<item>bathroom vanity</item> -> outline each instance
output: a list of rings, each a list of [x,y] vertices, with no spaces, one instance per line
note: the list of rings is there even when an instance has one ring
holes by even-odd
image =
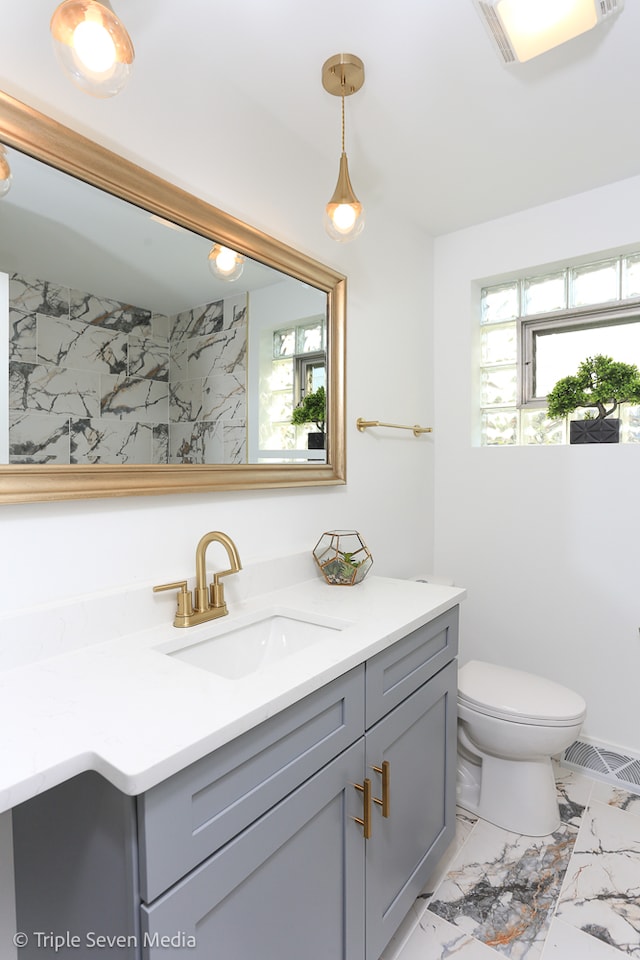
[[[259,723],[252,717],[244,731],[221,737],[214,750],[200,744],[194,762],[172,761],[177,770],[169,776],[146,774],[154,783],[142,791],[123,790],[116,774],[89,768],[16,806],[13,810],[18,928],[30,933],[29,944],[20,950],[20,958],[42,956],[43,936],[53,935],[59,956],[93,957],[98,946],[133,960],[158,960],[169,949],[184,957],[284,960],[339,958],[376,960],[402,921],[454,834],[458,603],[465,593],[459,589],[372,578],[354,589],[337,590],[318,583],[298,586],[298,603],[306,592],[306,609],[330,611],[344,626],[335,639],[290,658],[299,662],[280,664],[274,674],[308,678],[315,668],[318,682],[297,684],[295,693],[271,703]],[[264,674],[260,683],[237,683],[238,715],[270,680]],[[190,664],[179,664],[180,679],[207,686],[208,673]],[[330,663],[316,669],[327,650]],[[361,628],[372,635],[363,643]],[[155,641],[148,651],[159,656]]]

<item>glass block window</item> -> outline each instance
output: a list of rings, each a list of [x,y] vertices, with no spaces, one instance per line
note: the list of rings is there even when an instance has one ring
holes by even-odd
[[[523,315],[528,315],[551,312],[564,309],[567,305],[567,281],[566,272],[534,278],[527,278],[523,279],[524,301]]]
[[[546,409],[540,410],[524,410],[520,412],[521,443],[527,445],[537,445],[562,444],[567,442],[566,427],[566,420],[550,420],[547,416]]]
[[[503,363],[515,363],[517,353],[516,340],[516,328],[515,323],[511,323],[488,326],[481,331],[481,346],[482,362],[487,365]]]
[[[297,345],[296,354],[317,353],[325,350],[326,346],[325,341],[325,323],[322,321],[307,325],[301,325],[296,329]]]
[[[486,409],[482,412],[481,427],[484,445],[516,445],[518,441],[518,411],[514,409],[497,410],[493,409]]]
[[[480,436],[482,445],[551,445],[568,443],[568,421],[548,420],[545,399],[558,380],[576,371],[581,361],[598,352],[640,366],[640,251],[623,255],[581,264],[567,264],[563,269],[532,274],[484,287],[480,297]],[[621,407],[621,442],[640,443],[640,407]]]
[[[293,328],[291,329],[275,331],[273,337],[273,353],[274,359],[287,356],[294,356],[296,349],[296,330]]]
[[[487,288],[483,291],[481,321],[483,323],[495,323],[507,320],[514,320],[519,314],[519,295],[518,284],[515,282]]]
[[[516,366],[504,366],[493,365],[482,370],[481,377],[481,397],[483,406],[514,406],[516,402]]]
[[[622,299],[640,298],[640,253],[622,258],[622,275],[621,279],[622,283]]]
[[[578,306],[615,301],[620,298],[620,260],[616,259],[579,267],[572,268],[569,273],[570,291],[570,306]]]
[[[294,358],[272,362],[271,375],[269,384],[272,391],[285,391],[292,392],[294,381]]]

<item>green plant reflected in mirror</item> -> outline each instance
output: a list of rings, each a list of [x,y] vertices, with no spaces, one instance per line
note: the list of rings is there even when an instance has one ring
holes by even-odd
[[[326,394],[324,386],[320,386],[316,391],[305,395],[300,403],[293,412],[291,422],[297,426],[315,425],[317,432],[307,434],[308,447],[324,447],[326,415]]]

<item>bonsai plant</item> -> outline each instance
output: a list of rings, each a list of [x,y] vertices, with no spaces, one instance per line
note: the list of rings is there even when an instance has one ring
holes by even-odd
[[[618,410],[619,405],[625,402],[640,403],[640,372],[636,365],[616,361],[609,357],[599,354],[581,361],[576,375],[566,376],[557,382],[547,397],[549,417],[563,417],[579,408],[594,408],[598,414],[585,415],[585,419],[570,421],[570,443],[619,442],[620,419],[607,419]]]
[[[314,423],[318,429],[318,434],[310,433],[308,439],[308,448],[324,448],[326,413],[326,394],[324,386],[320,386],[316,391],[306,395],[294,410],[290,421],[295,425],[301,426],[307,423]]]

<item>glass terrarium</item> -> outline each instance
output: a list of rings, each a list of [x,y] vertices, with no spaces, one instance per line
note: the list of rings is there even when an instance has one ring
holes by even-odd
[[[373,558],[360,534],[356,531],[338,530],[323,533],[313,551],[314,558],[326,582],[332,585],[354,585],[362,581],[367,574],[373,563]]]

